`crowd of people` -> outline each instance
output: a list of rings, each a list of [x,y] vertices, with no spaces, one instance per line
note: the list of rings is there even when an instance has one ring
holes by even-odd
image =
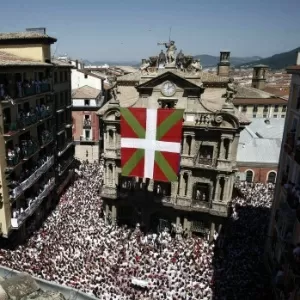
[[[266,283],[262,262],[264,242],[268,217],[274,189],[273,185],[238,183],[235,188],[240,192],[233,200],[233,213],[226,227],[227,234],[221,243],[217,240],[211,242],[205,237],[174,235],[166,230],[162,232],[143,233],[138,225],[134,228],[112,224],[105,215],[100,196],[102,177],[102,170],[97,163],[81,165],[77,179],[64,193],[57,208],[51,214],[40,229],[26,243],[13,250],[0,250],[0,264],[15,269],[24,271],[39,277],[75,288],[104,300],[123,299],[158,300],[211,300],[259,299],[263,294]]]

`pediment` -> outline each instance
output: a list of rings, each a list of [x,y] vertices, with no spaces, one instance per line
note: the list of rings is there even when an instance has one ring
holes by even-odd
[[[190,89],[197,90],[201,93],[203,92],[204,88],[201,86],[197,85],[190,81],[182,77],[177,75],[172,72],[166,72],[162,74],[149,80],[148,81],[137,86],[136,85],[136,89],[140,92],[144,89],[153,89],[161,86],[164,82],[168,81],[172,82],[176,84],[177,88],[184,90],[185,89]]]

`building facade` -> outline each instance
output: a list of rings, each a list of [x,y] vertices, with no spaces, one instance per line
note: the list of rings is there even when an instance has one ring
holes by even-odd
[[[280,157],[278,176],[273,204],[266,248],[266,263],[272,273],[273,277],[274,289],[276,290],[278,299],[284,299],[288,296],[292,299],[299,299],[300,293],[299,271],[300,269],[299,259],[300,249],[299,245],[300,241],[300,215],[299,198],[300,176],[300,152],[299,148],[300,132],[300,53],[298,57],[297,65],[287,68],[288,73],[292,74],[291,89],[288,105],[287,116],[285,124],[284,134]]]
[[[275,183],[277,176],[277,171],[279,162],[279,158],[285,121],[284,119],[267,119],[257,118],[252,120],[251,124],[245,127],[245,129],[241,132],[240,137],[237,156],[237,166],[239,171],[237,174],[240,180],[245,180],[249,182],[254,182],[269,183],[267,182]]]
[[[252,85],[251,87],[242,86],[238,87],[236,96],[233,103],[238,110],[244,114],[245,114],[248,119],[261,118],[285,118],[287,107],[287,99],[280,97],[274,95],[266,91],[264,91],[266,83],[266,72],[268,67],[264,65],[258,65],[253,68]]]
[[[73,147],[71,121],[70,65],[60,65],[51,61],[50,45],[57,41],[44,33],[30,32],[22,33],[11,33],[0,34],[0,152],[0,191],[1,197],[0,220],[2,237],[24,238],[27,232],[40,223],[49,211],[56,203],[61,181],[72,163],[73,153]],[[62,73],[63,82],[58,84],[54,83],[55,75],[58,71]],[[63,100],[56,100],[56,94],[63,90]],[[58,112],[59,108],[64,112]],[[69,160],[66,166],[65,160]],[[68,134],[68,125],[70,129]]]
[[[99,111],[101,134],[103,138],[101,145],[101,160],[104,164],[104,184],[102,192],[106,216],[111,216],[112,222],[128,222],[133,224],[140,223],[148,229],[170,223],[181,224],[184,230],[190,232],[207,233],[219,230],[228,216],[236,169],[236,157],[240,131],[250,122],[241,114],[235,110],[231,102],[230,83],[228,86],[228,77],[219,76],[199,71],[198,65],[195,69],[191,64],[182,69],[173,62],[159,65],[159,57],[150,57],[151,64],[143,64],[140,71],[119,77],[111,90],[111,98]],[[183,123],[182,146],[180,169],[177,182],[168,183],[138,178],[126,178],[121,175],[120,146],[120,107],[169,108],[180,108],[185,110]],[[171,95],[164,92],[165,84],[175,87]],[[227,92],[228,99],[224,98]]]

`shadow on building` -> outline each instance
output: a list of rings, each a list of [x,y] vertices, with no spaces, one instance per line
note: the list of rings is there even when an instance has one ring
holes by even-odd
[[[270,286],[270,276],[265,268],[264,261],[264,248],[267,237],[267,232],[270,214],[270,209],[265,207],[255,207],[251,205],[241,206],[237,204],[236,211],[223,228],[215,242],[213,261],[214,276],[212,282],[213,300],[226,299],[226,300],[245,299],[258,300],[262,299],[267,300],[275,299]]]

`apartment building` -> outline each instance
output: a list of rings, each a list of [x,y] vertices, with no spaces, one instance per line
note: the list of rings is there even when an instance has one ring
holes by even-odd
[[[299,146],[300,136],[300,53],[298,53],[297,65],[287,68],[288,73],[292,74],[290,98],[289,98],[282,147],[281,146],[280,160],[274,200],[273,204],[266,248],[266,263],[272,273],[272,280],[276,294],[278,299],[300,299],[300,225],[300,207],[299,203],[300,177],[300,150]]]
[[[46,34],[45,28],[38,31],[29,31],[18,33],[0,33],[0,202],[0,231],[3,238],[24,239],[27,233],[31,231],[42,222],[48,212],[56,203],[59,192],[72,176],[69,169],[73,161],[74,148],[72,139],[71,102],[70,64],[63,64],[56,61],[52,61],[50,47],[57,40]]]
[[[287,99],[283,97],[276,96],[266,91],[266,76],[267,66],[262,65],[258,65],[253,68],[252,85],[251,87],[241,86],[237,86],[237,92],[236,97],[233,102],[235,107],[241,112],[246,115],[247,119],[260,118],[285,118],[286,114],[287,106]]]

